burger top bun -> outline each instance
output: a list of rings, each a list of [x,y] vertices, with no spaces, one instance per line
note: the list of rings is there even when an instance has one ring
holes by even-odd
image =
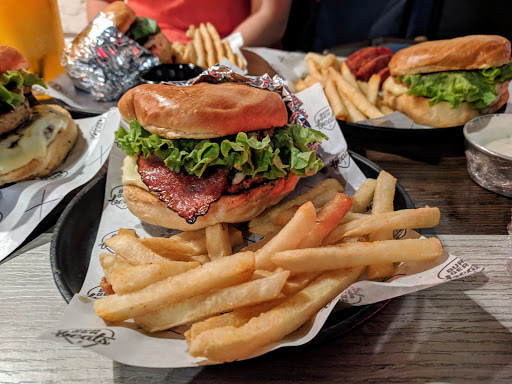
[[[428,41],[401,50],[394,54],[389,63],[390,75],[397,76],[455,70],[468,70],[502,66],[509,62],[511,53],[511,45],[509,40],[503,37],[495,35],[471,35],[445,40]]]
[[[138,86],[125,93],[118,103],[119,111],[126,122],[136,118],[143,127],[150,132],[169,139],[186,138],[194,138],[199,139],[220,137],[245,132],[261,130],[285,125],[288,120],[288,114],[280,95],[273,92],[238,83],[224,83],[219,84],[201,83],[185,87],[160,84],[147,84]]]
[[[127,5],[122,1],[115,1],[107,6],[102,12],[104,13],[109,20],[112,20],[117,29],[124,34],[129,29],[131,25],[136,19],[136,15],[134,11]]]
[[[5,46],[0,46],[0,72],[5,72],[11,70],[28,69],[29,65],[27,61],[24,56],[15,49],[11,47]]]

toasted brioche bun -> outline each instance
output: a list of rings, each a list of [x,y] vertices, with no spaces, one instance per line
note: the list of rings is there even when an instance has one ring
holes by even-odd
[[[388,64],[391,76],[400,76],[454,70],[468,70],[502,66],[509,62],[511,53],[511,45],[509,40],[503,37],[495,35],[471,35],[445,40],[430,41],[411,46],[395,53]]]
[[[10,70],[28,69],[29,65],[28,62],[24,56],[14,48],[6,46],[0,46],[0,73]]]
[[[69,152],[76,140],[78,133],[77,126],[67,110],[57,105],[42,105],[35,107],[49,110],[53,110],[69,122],[67,126],[61,130],[49,144],[44,156],[32,159],[29,163],[21,167],[0,175],[0,185],[45,176],[47,175],[59,165]],[[40,118],[44,118],[34,114],[33,120]],[[25,128],[30,127],[30,122]]]
[[[498,110],[507,102],[509,97],[508,86],[508,81],[497,88],[498,96],[495,102],[485,111],[474,109],[470,103],[464,102],[457,108],[453,108],[449,102],[445,101],[440,102],[432,106],[429,103],[430,99],[420,96],[413,95],[409,96],[405,93],[400,94],[390,92],[390,82],[395,81],[391,76],[383,83],[383,102],[395,110],[402,112],[418,124],[439,128],[459,126],[464,124],[470,120],[479,116],[484,113],[492,113]]]
[[[104,8],[102,12],[105,14],[108,19],[112,21],[118,30],[123,33],[123,34],[127,32],[131,25],[136,19],[136,15],[134,11],[127,5],[122,1],[115,1]]]
[[[123,95],[118,104],[119,110],[124,120],[129,121],[136,118],[145,129],[168,139],[187,138],[194,138],[199,139],[220,137],[245,132],[256,131],[286,125],[288,120],[287,110],[280,95],[273,92],[238,83],[224,83],[218,84],[200,83],[195,85],[183,87],[163,84],[147,84],[138,86],[130,90]]]
[[[123,197],[129,210],[136,216],[147,223],[173,229],[188,231],[200,229],[218,223],[235,223],[248,221],[255,217],[267,208],[277,204],[280,200],[294,189],[299,177],[290,173],[288,177],[275,180],[235,195],[224,195],[217,201],[211,204],[206,215],[198,216],[194,224],[189,224],[181,217],[153,194],[137,186],[123,185]]]

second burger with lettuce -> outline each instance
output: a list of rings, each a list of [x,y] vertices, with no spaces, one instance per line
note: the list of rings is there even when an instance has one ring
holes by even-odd
[[[269,207],[278,203],[284,196],[293,191],[299,178],[315,174],[324,164],[316,157],[315,146],[327,137],[318,131],[299,125],[288,125],[288,112],[281,96],[273,92],[238,83],[201,83],[184,87],[160,84],[139,86],[127,92],[120,100],[118,106],[123,119],[130,123],[130,131],[120,128],[116,134],[117,141],[128,155],[123,164],[123,196],[131,212],[143,221],[168,228],[184,230],[194,230],[222,222],[232,223],[248,221]]]
[[[509,99],[508,84],[512,78],[511,49],[510,41],[503,37],[494,35],[471,35],[452,39],[424,42],[399,51],[393,55],[389,64],[390,76],[383,84],[383,99],[386,104],[410,117],[415,123],[436,127],[448,127],[462,125],[468,121],[483,114],[492,113],[501,108]]]

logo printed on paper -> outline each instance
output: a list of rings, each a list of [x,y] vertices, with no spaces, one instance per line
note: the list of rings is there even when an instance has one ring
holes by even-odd
[[[115,340],[115,334],[113,330],[107,329],[76,329],[74,330],[59,330],[55,333],[55,337],[63,338],[71,344],[76,345],[83,347],[89,347],[97,345],[108,345]]]
[[[100,286],[96,286],[98,287],[91,288],[87,293],[87,297],[93,299],[99,299],[107,296],[107,295],[102,289]]]
[[[455,258],[442,269],[438,274],[438,278],[442,280],[449,280],[456,279],[469,274],[479,269],[473,266],[466,262],[458,258]]]
[[[110,197],[108,200],[110,204],[111,205],[115,206],[120,209],[127,209],[127,207],[123,197],[123,186],[121,185],[113,188],[110,193]]]
[[[365,296],[364,296],[362,288],[354,287],[352,287],[348,289],[341,295],[340,301],[350,304],[355,305],[359,304]]]
[[[348,152],[346,148],[341,152],[330,162],[330,166],[336,169],[341,168],[348,168],[350,165],[350,157]]]
[[[90,134],[91,138],[95,139],[99,137],[105,125],[106,119],[107,118],[103,117],[98,120],[93,128],[90,132]]]
[[[336,119],[328,105],[317,112],[314,117],[314,121],[317,129],[322,130],[333,130],[336,126]]]
[[[56,171],[40,179],[45,180],[54,180],[63,178],[67,176],[69,172],[65,171]]]

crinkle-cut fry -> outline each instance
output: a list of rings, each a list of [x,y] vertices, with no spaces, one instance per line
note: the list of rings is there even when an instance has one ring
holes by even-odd
[[[328,68],[329,73],[333,78],[340,92],[342,92],[357,108],[359,110],[370,118],[375,118],[382,117],[383,115],[378,108],[371,104],[365,96],[361,92],[357,87],[352,84],[345,79],[342,75],[337,72],[332,68]]]
[[[332,199],[323,206],[317,214],[315,224],[311,230],[300,242],[296,248],[311,248],[319,246],[325,238],[340,221],[350,209],[352,205],[352,199],[343,193],[337,193]]]
[[[295,273],[320,271],[376,264],[399,262],[417,262],[433,260],[442,254],[442,246],[437,238],[423,239],[385,240],[384,241],[347,243],[324,247],[292,250],[277,252],[271,257],[271,261],[276,265]]]
[[[196,64],[203,68],[207,68],[207,57],[204,44],[201,33],[199,29],[195,29],[194,34],[194,39],[192,40],[194,45],[195,53],[197,56],[197,62]]]
[[[212,23],[208,22],[207,21],[206,26],[206,27],[208,31],[212,38],[216,52],[217,62],[218,62],[222,61],[220,60],[225,57],[225,49],[221,41],[220,36],[215,28]]]
[[[199,262],[173,261],[168,261],[170,262],[162,263],[146,264],[131,266],[127,268],[118,269],[112,272],[107,278],[113,289],[116,293],[123,294],[142,289],[149,285],[153,284],[166,278],[188,271],[201,265]]]
[[[216,64],[215,48],[213,42],[212,36],[209,33],[205,24],[204,23],[200,23],[199,28],[200,33],[204,44],[204,46],[206,53],[206,59],[208,67],[212,66],[212,65]]]
[[[394,200],[396,184],[396,179],[386,171],[381,171],[377,179],[375,191],[373,199],[372,215],[380,214],[394,211]],[[368,279],[373,280],[382,278],[393,275],[395,269],[393,263],[384,263],[377,265],[369,265],[367,271]],[[393,237],[393,230],[383,230],[377,233],[373,233],[369,234],[370,241],[387,240],[391,240]]]
[[[266,244],[261,249],[257,251],[255,256],[256,264],[256,269],[271,270],[275,270],[276,266],[270,261],[272,255],[280,250],[295,249],[301,241],[304,233],[308,233],[314,226],[316,222],[316,211],[312,203],[308,201],[299,208],[291,221]]]
[[[164,305],[198,295],[213,289],[220,289],[225,287],[242,283],[251,279],[254,272],[254,253],[246,252],[220,258],[178,275],[159,281],[140,290],[122,295],[116,294],[96,300],[94,304],[94,309],[101,318],[110,321],[123,321],[158,309]]]
[[[312,201],[316,208],[317,204],[319,204],[316,199],[320,199],[321,195],[332,192],[326,200],[324,200],[323,205],[333,197],[336,192],[343,192],[343,187],[338,180],[332,178],[324,180],[309,190],[289,200],[282,202],[277,205],[266,210],[258,216],[250,221],[248,225],[251,227],[269,222],[271,222],[273,217],[279,213],[295,205],[301,205],[308,201]]]
[[[135,231],[121,228],[116,236],[105,240],[105,244],[117,254],[130,263],[136,265],[141,264],[167,262],[169,260],[152,251],[152,250],[144,245],[141,241],[141,239],[136,236]]]
[[[292,296],[276,307],[250,320],[245,324],[239,327],[228,326],[206,330],[191,338],[189,345],[189,351],[192,356],[203,356],[211,360],[228,362],[243,358],[254,352],[259,348],[281,339],[295,330],[311,318],[328,303],[359,278],[363,268],[354,268],[345,270],[325,272],[301,291]]]
[[[375,190],[376,184],[376,180],[372,178],[368,178],[360,186],[352,197],[353,203],[352,207],[350,211],[356,213],[361,213],[365,211],[369,205],[373,198]]]
[[[218,290],[204,293],[185,300],[169,304],[156,311],[148,313],[134,319],[136,324],[149,332],[154,332],[172,328],[179,325],[189,324],[213,315],[232,310],[244,306],[253,305],[276,298],[280,293],[289,275],[289,271],[282,271],[265,278],[254,280],[238,285],[228,287]]]

